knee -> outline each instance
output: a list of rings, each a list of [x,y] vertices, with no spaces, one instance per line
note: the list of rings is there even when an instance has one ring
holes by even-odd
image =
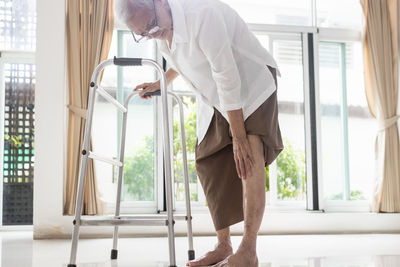
[[[253,156],[255,161],[256,161],[256,166],[262,166],[263,168],[265,167],[264,160],[264,152],[263,143],[259,135],[248,135],[248,138]]]
[[[257,156],[263,155],[263,144],[261,139],[260,136],[256,135],[248,135],[248,139],[250,144],[250,146],[254,155],[259,155]]]

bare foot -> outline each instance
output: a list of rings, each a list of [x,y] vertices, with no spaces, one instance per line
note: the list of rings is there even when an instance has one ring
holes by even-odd
[[[214,250],[208,252],[204,255],[197,259],[187,262],[186,266],[206,266],[214,264],[219,262],[227,257],[233,253],[233,249],[232,248],[231,243],[220,243],[215,245]]]
[[[256,251],[248,250],[242,249],[244,250],[239,250],[235,253],[229,256],[220,262],[214,265],[211,266],[213,267],[240,267],[244,266],[249,267],[258,267],[258,258],[256,254]]]

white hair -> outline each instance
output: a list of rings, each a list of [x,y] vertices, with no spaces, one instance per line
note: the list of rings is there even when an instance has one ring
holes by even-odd
[[[118,19],[118,20],[127,25],[131,19],[137,12],[138,11],[148,10],[152,10],[153,9],[153,5],[152,0],[115,0],[115,14]]]

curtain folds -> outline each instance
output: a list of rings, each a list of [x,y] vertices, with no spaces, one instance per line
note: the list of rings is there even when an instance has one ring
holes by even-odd
[[[113,0],[67,0],[67,4],[66,25],[67,29],[67,58],[69,103],[66,107],[69,109],[68,122],[67,145],[67,171],[66,184],[64,190],[65,197],[64,208],[64,215],[72,215],[75,211],[75,204],[77,196],[77,188],[79,176],[80,159],[84,136],[84,130],[86,118],[86,112],[88,104],[89,86],[91,76],[94,69],[99,63],[107,58],[111,42],[114,23],[113,10]],[[89,215],[104,214],[104,205],[99,194],[93,160],[89,157],[87,168],[83,210],[82,214]],[[90,139],[90,150],[93,151],[92,142]]]
[[[400,151],[398,127],[397,121],[400,117],[397,113],[399,77],[398,25],[399,21],[398,14],[398,0],[360,0],[362,6],[365,19],[365,27],[363,33],[363,43],[365,78],[365,90],[369,108],[371,113],[377,120],[378,129],[375,142],[375,166],[374,183],[372,201],[370,204],[370,211],[377,212],[400,212]]]

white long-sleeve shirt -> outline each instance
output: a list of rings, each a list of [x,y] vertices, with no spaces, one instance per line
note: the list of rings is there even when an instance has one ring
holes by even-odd
[[[225,118],[229,122],[227,111],[242,108],[244,120],[251,115],[276,89],[274,79],[266,64],[276,68],[280,77],[280,72],[275,61],[268,51],[262,46],[256,37],[248,28],[246,24],[233,9],[226,4],[218,0],[168,0],[171,10],[173,22],[173,36],[170,50],[166,41],[156,40],[161,53],[173,69],[179,73],[197,95],[197,131],[198,145],[203,140],[212,118],[214,111],[214,106]]]

